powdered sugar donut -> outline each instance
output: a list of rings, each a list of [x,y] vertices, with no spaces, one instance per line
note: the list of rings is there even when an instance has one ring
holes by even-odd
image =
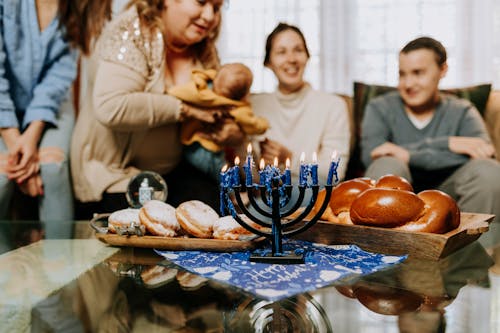
[[[213,228],[213,237],[217,239],[230,240],[238,240],[240,235],[252,235],[252,233],[239,224],[231,215],[230,215],[219,218],[215,222]],[[243,214],[238,216],[251,226],[257,229],[260,227],[254,223],[245,216]]]
[[[140,210],[139,214],[139,218],[141,222],[146,228],[147,231],[153,235],[167,237],[174,237],[180,228],[180,226],[177,220],[174,207],[164,202],[157,200],[152,200],[147,202],[146,202]]]
[[[128,208],[113,212],[108,218],[108,231],[113,233],[117,233],[116,228],[127,229],[133,225],[140,225],[139,214],[139,209]]]
[[[192,201],[187,201],[179,205],[176,210],[177,219],[182,228],[191,235],[200,238],[212,238],[213,226],[215,222],[219,217],[216,211],[206,204],[197,200],[190,200]]]

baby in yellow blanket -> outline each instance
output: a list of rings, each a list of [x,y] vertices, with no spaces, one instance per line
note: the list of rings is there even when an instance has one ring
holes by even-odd
[[[252,73],[248,67],[240,63],[230,63],[220,67],[219,71],[211,69],[205,70],[195,69],[192,73],[192,81],[184,85],[174,86],[167,92],[187,103],[206,108],[227,108],[228,110],[224,117],[232,117],[241,128],[246,135],[263,134],[269,126],[266,119],[254,115],[250,105],[247,101],[253,79]],[[210,139],[210,131],[214,130],[214,126],[208,126],[199,120],[191,119],[181,123],[181,142],[185,145],[184,156],[189,163],[217,179],[221,168],[226,163],[223,148]]]

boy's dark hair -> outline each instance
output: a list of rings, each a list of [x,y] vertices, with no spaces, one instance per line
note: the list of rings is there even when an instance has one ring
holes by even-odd
[[[303,34],[299,28],[295,26],[280,22],[275,28],[268,36],[266,40],[265,51],[264,66],[268,66],[270,59],[270,53],[275,37],[280,33],[287,30],[291,30],[295,32],[299,35],[303,42],[305,48],[306,54],[309,59],[310,55],[305,38]]]
[[[447,59],[447,55],[446,50],[442,44],[438,41],[430,37],[423,36],[425,37],[420,37],[415,39],[411,41],[407,44],[401,49],[400,53],[409,53],[409,52],[421,49],[426,49],[430,50],[434,52],[437,64],[441,67],[445,63]]]

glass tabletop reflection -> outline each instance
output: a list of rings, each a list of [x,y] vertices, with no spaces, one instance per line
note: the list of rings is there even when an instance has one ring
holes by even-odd
[[[0,227],[0,332],[279,332],[495,332],[500,330],[500,242],[496,232],[496,225],[480,239],[439,261],[433,261],[409,258],[400,265],[367,276],[347,279],[316,291],[297,295],[277,302],[269,302],[225,284],[189,273],[148,249],[111,247],[96,240],[87,222],[68,223],[61,228],[71,230],[71,237],[49,237],[43,225],[35,222],[2,221]]]

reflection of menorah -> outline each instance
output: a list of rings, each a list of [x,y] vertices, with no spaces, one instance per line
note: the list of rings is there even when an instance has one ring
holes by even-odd
[[[295,202],[290,204],[293,186],[291,182],[291,178],[288,159],[284,173],[277,166],[277,159],[273,166],[265,166],[261,159],[259,174],[259,184],[253,184],[252,177],[253,160],[251,154],[251,148],[249,144],[247,160],[244,166],[245,174],[245,188],[248,194],[249,204],[256,213],[250,211],[244,203],[241,196],[242,185],[240,185],[239,166],[239,159],[235,158],[235,166],[231,168],[224,167],[221,173],[221,193],[220,198],[222,215],[231,214],[240,225],[255,234],[271,239],[272,247],[272,253],[254,254],[250,257],[250,261],[259,262],[287,264],[292,263],[304,263],[304,254],[288,251],[283,251],[283,237],[290,237],[303,232],[315,224],[319,219],[328,206],[333,186],[332,181],[334,175],[338,182],[337,169],[340,160],[332,159],[325,188],[326,194],[319,210],[315,211],[312,217],[308,217],[317,201],[319,190],[317,171],[317,166],[314,153],[312,164],[303,164],[304,154],[302,154],[301,159],[298,190],[299,194]],[[301,206],[304,200],[307,189],[311,189],[312,195],[309,202],[298,216],[290,218]],[[236,201],[238,207],[247,218],[258,225],[271,231],[252,226],[239,216],[232,199]],[[307,216],[308,220],[304,221]]]

